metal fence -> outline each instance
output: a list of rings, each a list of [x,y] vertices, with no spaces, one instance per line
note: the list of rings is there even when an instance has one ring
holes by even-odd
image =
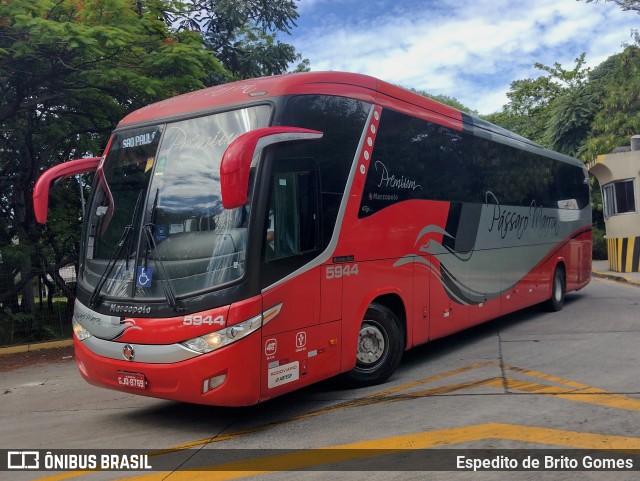
[[[0,346],[7,346],[62,339],[71,339],[72,329],[71,321],[73,309],[73,299],[68,298],[56,287],[52,279],[39,275],[32,278],[31,282],[15,295],[3,296],[0,302]],[[13,277],[7,276],[0,278],[0,293],[10,293],[20,281],[20,274]],[[74,266],[62,267],[59,272],[67,284],[75,292],[76,271]]]

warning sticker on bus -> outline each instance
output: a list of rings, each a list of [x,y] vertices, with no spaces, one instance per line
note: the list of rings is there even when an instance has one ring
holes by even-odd
[[[299,361],[294,362],[275,367],[268,370],[268,388],[271,389],[295,381],[299,379]]]

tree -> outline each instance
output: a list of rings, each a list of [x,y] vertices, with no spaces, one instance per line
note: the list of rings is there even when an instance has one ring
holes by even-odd
[[[640,12],[640,0],[602,0],[606,2],[614,3],[621,7],[623,11],[635,11]],[[599,0],[585,0],[588,4],[593,2],[598,3]]]
[[[77,183],[61,186],[53,193],[49,225],[43,229],[35,223],[30,197],[34,181],[43,169],[75,157],[100,154],[113,127],[127,113],[146,104],[185,92],[239,78],[284,73],[290,63],[301,59],[292,46],[277,41],[276,32],[289,32],[298,14],[293,0],[44,0],[0,0],[0,282],[0,303],[33,312],[30,278],[48,273],[68,296],[72,295],[57,274],[59,266],[77,261],[79,233],[78,218],[82,215],[78,201],[80,188]],[[308,70],[308,61],[302,61],[297,69]],[[22,306],[18,306],[18,294],[22,290]]]
[[[571,89],[569,89],[557,98],[550,106],[549,110],[550,116],[546,124],[545,139],[551,149],[573,156],[577,156],[583,153],[583,146],[591,130],[593,120],[600,106],[600,97],[592,85],[584,85]]]
[[[471,109],[463,104],[454,97],[451,97],[443,94],[433,95],[425,91],[411,88],[411,91],[425,97],[455,108],[459,110],[473,115],[477,115],[477,111]]]
[[[51,250],[61,250],[59,234],[45,235],[35,222],[30,197],[33,184],[42,169],[73,157],[100,153],[109,132],[125,113],[146,103],[189,90],[203,87],[211,72],[224,72],[222,65],[204,46],[202,38],[196,33],[188,31],[178,32],[168,27],[159,12],[166,2],[157,1],[145,3],[125,0],[0,0],[0,189],[0,222],[3,228],[2,250],[4,258],[16,259],[9,251],[20,249],[22,256],[18,285],[0,286],[0,302],[13,298],[19,289],[23,290],[22,309],[33,312],[31,285],[32,274],[43,269],[35,267],[45,254],[42,247],[43,239],[49,239]],[[5,277],[18,278],[13,265]],[[63,255],[58,261],[73,260],[74,251],[66,259]],[[57,266],[53,258],[48,262],[52,270]]]
[[[586,54],[582,53],[575,61],[574,67],[569,71],[556,61],[551,67],[538,63],[534,65],[537,69],[548,73],[539,77],[513,81],[507,96],[510,101],[500,112],[484,117],[489,121],[497,124],[545,146],[567,147],[573,145],[574,141],[562,138],[565,134],[573,138],[587,135],[579,129],[583,126],[583,117],[593,110],[591,105],[581,113],[566,112],[562,106],[572,108],[570,100],[571,96],[580,98],[585,101],[591,99],[587,91],[583,91],[588,81],[589,69],[584,67]],[[560,122],[568,119],[573,121],[571,129],[563,130],[566,126]]]
[[[592,82],[598,89],[602,98],[601,107],[593,118],[590,135],[586,141],[583,149],[585,157],[590,160],[601,154],[610,152],[616,147],[629,144],[630,136],[640,133],[640,48],[635,46],[629,46],[622,53],[612,56],[595,69],[592,78]]]
[[[277,32],[290,33],[298,17],[297,6],[293,0],[184,0],[178,9],[175,4],[170,4],[163,10],[164,18],[169,25],[177,24],[181,30],[198,31],[203,35],[207,49],[211,50],[235,79],[241,79],[285,73],[291,63],[302,60],[293,46],[277,40]],[[212,83],[220,83],[223,79],[212,77]]]
[[[620,7],[624,11],[634,11],[640,14],[640,0],[602,0],[606,2],[614,3]],[[640,31],[636,29],[632,29],[631,33],[636,45],[640,47]],[[597,3],[601,0],[585,0],[588,4],[593,2]]]

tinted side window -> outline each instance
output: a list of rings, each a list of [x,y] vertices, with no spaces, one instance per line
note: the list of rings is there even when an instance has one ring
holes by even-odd
[[[378,134],[374,148],[361,202],[360,217],[371,215],[392,204],[410,199],[428,199],[452,201],[480,200],[470,187],[468,170],[472,162],[473,140],[469,135],[446,127],[385,109],[382,113]]]
[[[284,112],[275,125],[297,126],[324,132],[322,139],[306,143],[283,145],[279,153],[281,157],[309,157],[314,159],[319,168],[322,212],[322,236],[323,247],[327,246],[331,238],[348,177],[370,109],[370,104],[352,99],[330,96],[309,95],[291,97],[286,100]]]
[[[577,208],[582,208],[589,203],[589,189],[583,169],[579,167],[563,162],[557,162],[558,166],[558,202],[555,207],[566,208],[575,208],[577,203]]]
[[[589,203],[589,188],[585,181],[584,171],[581,167],[543,156],[533,152],[479,138],[477,142],[477,158],[478,178],[487,201],[511,205],[530,206],[534,201],[536,205],[551,208],[582,208]]]
[[[513,205],[530,205],[538,196],[535,178],[533,157],[530,153],[505,144],[489,141],[485,139],[477,139],[477,163],[479,180],[486,202]]]
[[[559,197],[558,188],[558,161],[545,157],[539,156],[535,156],[534,165],[534,170],[537,194],[536,199],[536,205],[555,209],[558,205],[557,202]]]

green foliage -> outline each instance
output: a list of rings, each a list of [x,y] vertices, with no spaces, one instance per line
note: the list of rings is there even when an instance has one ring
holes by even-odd
[[[275,34],[266,34],[255,27],[242,30],[233,44],[227,46],[224,50],[226,58],[225,66],[232,72],[236,78],[243,79],[269,75],[274,75],[286,72],[287,66],[298,58],[294,46],[278,41]]]
[[[592,81],[600,93],[602,101],[599,109],[593,120],[591,133],[583,148],[585,158],[590,160],[603,153],[609,153],[616,147],[628,145],[630,137],[640,132],[640,48],[636,46],[629,46],[622,53],[612,56],[595,70]]]
[[[299,56],[295,51],[294,47],[278,40],[276,32],[290,33],[298,16],[296,0],[182,0],[180,9],[176,7],[176,2],[171,2],[163,11],[167,23],[179,25],[182,31],[196,31],[201,33],[205,40],[207,49],[214,52],[221,63],[232,75],[225,80],[247,78],[285,73],[289,64],[299,60]],[[216,80],[214,75],[211,80]]]
[[[18,307],[16,286],[24,285],[23,299],[31,298],[29,276],[77,261],[80,209],[79,184],[62,185],[53,192],[48,226],[43,229],[35,223],[30,197],[34,182],[42,170],[72,158],[100,154],[113,127],[129,112],[151,102],[235,78],[285,72],[289,63],[299,59],[293,48],[276,40],[275,31],[289,31],[297,17],[295,2],[286,0],[264,1],[208,0],[204,1],[146,0],[0,0],[0,162],[0,248],[3,257],[0,263],[0,301]],[[33,309],[32,305],[25,304],[22,309]]]
[[[604,230],[594,226],[592,233],[592,258],[595,260],[605,260],[608,258],[607,243]]]
[[[502,111],[484,118],[556,150],[590,161],[600,154],[611,152],[615,147],[628,145],[631,136],[640,133],[640,36],[636,30],[634,36],[637,45],[627,46],[623,52],[610,57],[596,68],[592,70],[584,68],[584,54],[577,58],[575,67],[571,70],[565,70],[556,62],[552,68],[536,64],[537,69],[545,71],[548,75],[533,79],[520,80],[512,83],[509,95],[510,103],[503,107]],[[593,224],[593,259],[607,259],[607,245],[605,237],[601,192],[593,178],[595,184],[592,190]],[[618,5],[624,10],[640,12],[640,0],[604,0]]]
[[[593,120],[600,107],[598,96],[591,87],[586,85],[566,90],[564,94],[559,96],[550,106],[549,110],[550,116],[546,125],[545,140],[552,149],[573,156],[579,155],[582,151],[584,143],[591,130]]]
[[[67,339],[71,336],[72,328],[70,323],[63,321],[68,317],[66,299],[55,299],[52,304],[51,308],[44,306],[39,307],[34,314],[27,314],[7,308],[0,311],[0,346],[51,340]]]
[[[36,321],[36,318],[34,314],[27,314],[20,312],[14,312],[9,308],[4,308],[0,317],[0,345],[9,345],[23,340],[29,333],[35,331],[33,326]]]
[[[487,121],[493,122],[552,149],[590,161],[600,154],[610,152],[616,147],[628,144],[631,136],[640,132],[640,48],[636,45],[627,47],[622,53],[610,57],[593,71],[585,67],[585,53],[577,57],[573,69],[566,70],[557,62],[551,67],[536,63],[535,67],[547,74],[537,78],[513,81],[508,95],[510,102],[499,112],[484,117]],[[604,0],[618,5],[624,10],[640,12],[640,0]],[[640,43],[637,32],[635,32],[636,42]]]
[[[461,111],[468,113],[472,115],[478,115],[477,111],[471,109],[460,102],[456,98],[441,94],[433,95],[425,91],[411,88],[411,91],[420,95],[431,99],[441,103],[455,108]]]
[[[311,71],[309,59],[303,59],[299,54],[298,56],[295,60],[300,62],[296,67],[291,73],[307,72]]]
[[[7,322],[20,325],[29,323],[34,321],[35,317],[33,314],[16,313],[12,312],[10,308],[6,308],[2,310],[4,315],[3,317]]]
[[[484,117],[489,121],[502,126],[542,145],[571,154],[588,134],[588,125],[595,111],[595,105],[590,103],[595,99],[586,87],[590,70],[583,67],[586,61],[584,53],[575,59],[575,66],[568,71],[558,63],[548,66],[538,63],[533,66],[547,74],[539,77],[513,81],[507,96],[510,101],[500,112]],[[577,105],[576,100],[580,101]]]
[[[489,121],[502,126],[552,149],[589,161],[599,154],[611,152],[616,146],[627,145],[631,136],[640,132],[640,48],[630,45],[622,53],[612,56],[594,70],[584,68],[585,58],[584,54],[577,58],[573,69],[566,70],[556,62],[552,68],[536,63],[538,69],[545,71],[548,75],[532,79],[514,81],[508,94],[510,101],[500,112],[484,117]]]
[[[636,11],[640,12],[640,0],[603,0],[603,1],[617,4],[622,10],[627,11]],[[600,0],[584,0],[588,3],[594,2],[596,3]]]

